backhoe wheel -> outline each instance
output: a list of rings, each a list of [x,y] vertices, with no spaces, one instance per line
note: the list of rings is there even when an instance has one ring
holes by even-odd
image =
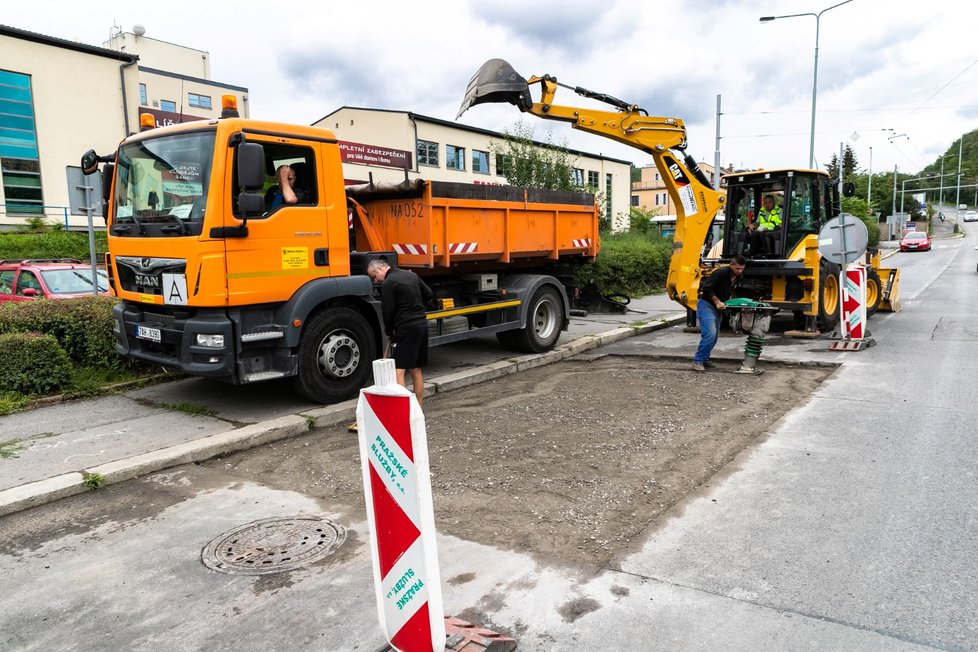
[[[302,333],[298,349],[297,376],[292,379],[293,387],[306,398],[326,404],[333,403],[354,396],[367,381],[376,352],[376,345],[372,331],[365,318],[355,310],[348,308],[328,308],[308,320]]]
[[[839,283],[840,266],[823,260],[820,264],[820,278],[818,292],[818,303],[817,326],[820,332],[831,332],[837,327],[840,317],[839,312],[841,295]]]
[[[873,267],[866,267],[866,292],[865,301],[867,318],[872,317],[878,310],[882,297],[882,284],[878,272]]]
[[[551,286],[543,286],[535,293],[530,303],[526,326],[521,331],[511,331],[513,347],[521,351],[538,353],[552,350],[559,337],[564,319],[564,305],[558,291]],[[500,342],[505,339],[500,337]]]

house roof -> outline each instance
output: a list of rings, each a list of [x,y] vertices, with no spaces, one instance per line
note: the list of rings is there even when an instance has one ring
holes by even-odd
[[[138,60],[138,56],[117,51],[41,34],[4,25],[0,25],[0,35],[76,51],[126,62],[133,63]]]

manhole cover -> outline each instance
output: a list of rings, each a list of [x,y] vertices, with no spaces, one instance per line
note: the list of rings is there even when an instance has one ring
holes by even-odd
[[[271,518],[257,521],[241,526],[221,535],[212,541],[202,550],[201,559],[205,566],[213,570],[228,574],[262,575],[287,571],[304,566],[333,553],[345,541],[345,529],[325,519],[309,518]]]

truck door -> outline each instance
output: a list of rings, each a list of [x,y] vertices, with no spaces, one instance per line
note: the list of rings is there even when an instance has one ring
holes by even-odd
[[[320,182],[322,163],[319,144],[283,136],[248,136],[247,141],[263,145],[266,182],[263,191],[265,200],[263,215],[248,217],[246,237],[226,238],[226,257],[229,306],[285,301],[303,284],[314,278],[330,275],[328,261],[328,234]],[[238,214],[236,199],[239,191],[232,165],[228,165],[230,178],[226,187],[231,188],[231,214],[226,216],[226,227],[239,226],[242,216]],[[294,198],[282,190],[280,181],[291,184]]]

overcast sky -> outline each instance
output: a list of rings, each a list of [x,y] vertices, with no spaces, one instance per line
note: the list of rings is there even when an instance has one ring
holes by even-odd
[[[0,23],[98,46],[107,40],[114,23],[126,31],[141,23],[150,37],[210,52],[212,79],[249,88],[252,117],[309,124],[344,105],[409,111],[454,121],[467,81],[486,59],[507,59],[522,76],[551,74],[564,83],[603,92],[641,106],[652,115],[682,117],[689,132],[689,151],[697,160],[714,161],[717,95],[722,95],[721,162],[750,168],[808,167],[816,19],[809,15],[760,24],[759,16],[819,12],[836,3],[810,0],[607,0],[600,2],[533,0],[443,0],[256,3],[114,2],[41,1],[5,3]],[[878,172],[898,166],[902,172],[915,172],[934,161],[964,133],[978,128],[978,6],[969,0],[855,0],[822,14],[820,22],[815,164],[822,168],[845,141],[851,144],[862,168]],[[541,141],[549,134],[571,147],[648,165],[652,157],[602,138],[573,132],[567,126],[523,116]],[[497,130],[511,128],[522,116],[511,105],[479,105],[462,115],[463,124]],[[567,90],[557,93],[557,103],[589,106],[589,102]]]

